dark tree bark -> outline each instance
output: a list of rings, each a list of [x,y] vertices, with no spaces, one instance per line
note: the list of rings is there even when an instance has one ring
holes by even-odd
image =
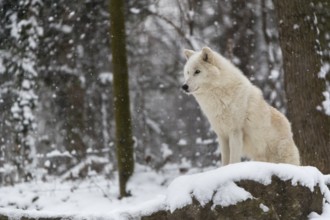
[[[60,78],[62,82],[62,88],[57,94],[57,102],[60,107],[60,114],[67,116],[64,122],[65,135],[65,139],[66,149],[70,152],[76,152],[76,156],[79,161],[81,161],[86,158],[87,145],[84,141],[83,138],[85,134],[86,128],[84,121],[84,104],[85,100],[86,92],[80,82],[78,77],[74,76],[66,76],[62,75]]]
[[[322,94],[326,89],[325,84],[325,80],[317,76],[321,69],[322,60],[317,50],[317,40],[319,37],[317,23],[317,17],[322,15],[317,14],[314,10],[311,2],[302,2],[298,0],[278,0],[274,2],[278,18],[279,29],[279,33],[284,62],[285,79],[285,87],[287,98],[288,117],[292,123],[292,127],[295,141],[300,151],[302,165],[310,165],[315,166],[324,173],[330,173],[330,117],[325,114],[322,110],[318,110],[321,105],[324,98]],[[329,4],[323,5],[330,11]]]
[[[133,148],[132,130],[131,121],[128,79],[128,71],[126,51],[125,17],[124,16],[124,0],[110,0],[111,31],[112,65],[113,63],[113,85],[114,105],[114,109],[116,128],[116,148],[118,165],[120,190],[120,196],[123,197],[128,196],[128,192],[126,190],[126,184],[134,169]]]

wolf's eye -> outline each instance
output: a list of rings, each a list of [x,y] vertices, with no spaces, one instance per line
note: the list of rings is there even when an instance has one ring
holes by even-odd
[[[196,70],[194,73],[194,75],[196,75],[200,73],[200,70]]]

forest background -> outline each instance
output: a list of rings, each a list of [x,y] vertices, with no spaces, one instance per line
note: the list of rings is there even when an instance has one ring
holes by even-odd
[[[184,94],[179,90],[182,83],[182,71],[185,60],[182,54],[182,48],[198,50],[206,45],[221,53],[237,65],[250,80],[262,90],[265,98],[270,104],[288,115],[293,124],[295,140],[303,154],[303,164],[315,165],[325,173],[330,173],[328,160],[319,159],[329,154],[330,119],[329,115],[330,49],[330,4],[326,1],[312,1],[304,7],[296,9],[305,13],[299,21],[304,21],[311,33],[301,32],[304,23],[281,23],[286,16],[284,8],[290,8],[290,3],[274,5],[272,0],[230,1],[213,0],[209,1],[188,0],[184,1],[164,1],[131,0],[125,3],[126,44],[129,78],[130,103],[135,161],[158,170],[170,163],[181,164],[183,173],[186,166],[203,167],[219,164],[221,158],[216,137],[193,98]],[[0,186],[35,179],[47,180],[51,176],[62,176],[72,170],[79,168],[78,175],[68,175],[69,179],[85,178],[93,171],[110,177],[117,168],[115,142],[115,128],[111,42],[109,4],[108,0],[54,1],[24,0],[0,0]],[[312,50],[297,53],[297,65],[301,66],[301,72],[288,71],[284,74],[283,67],[290,70],[290,63],[285,55],[295,53],[293,49],[312,44]],[[298,58],[302,54],[315,58],[316,62],[306,67],[304,59]],[[285,48],[286,41],[280,41],[280,36],[286,33],[292,44]],[[315,157],[304,156],[314,153]],[[292,111],[294,105],[299,111]]]

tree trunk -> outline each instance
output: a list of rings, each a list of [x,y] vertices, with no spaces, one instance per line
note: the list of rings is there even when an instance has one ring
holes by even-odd
[[[42,34],[39,14],[41,13],[43,6],[41,2],[28,0],[23,3],[16,1],[12,1],[11,4],[5,2],[6,8],[5,19],[5,27],[4,31],[8,33],[5,37],[4,41],[7,45],[2,45],[8,56],[4,56],[7,60],[5,71],[12,76],[13,84],[10,92],[13,94],[13,102],[11,108],[12,115],[11,120],[13,126],[14,140],[15,145],[11,147],[12,163],[16,166],[18,175],[18,181],[22,180],[26,181],[30,180],[36,174],[35,169],[37,164],[36,139],[35,134],[38,123],[35,118],[35,110],[38,103],[37,89],[38,85],[38,75],[39,69],[37,65],[39,60],[38,53],[39,41]]]
[[[302,165],[310,165],[315,166],[324,173],[330,173],[330,117],[325,114],[322,110],[318,110],[324,100],[322,93],[326,90],[325,83],[325,79],[320,78],[318,74],[320,71],[322,60],[317,50],[317,40],[319,36],[317,24],[317,15],[309,2],[304,3],[299,0],[278,0],[274,2],[278,18],[280,39],[284,62],[285,79],[285,87],[287,98],[288,117],[292,123],[292,127],[295,141],[300,151]]]
[[[112,53],[113,75],[114,110],[116,127],[116,148],[119,174],[120,194],[121,197],[129,196],[126,190],[126,184],[134,169],[133,148],[132,132],[130,108],[128,80],[128,72],[126,50],[124,6],[124,0],[110,0],[111,30],[111,43]]]

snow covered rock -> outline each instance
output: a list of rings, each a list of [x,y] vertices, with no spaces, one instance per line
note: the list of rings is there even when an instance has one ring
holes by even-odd
[[[157,172],[147,169],[146,172],[140,172],[147,167],[140,167],[130,181],[133,197],[117,200],[117,190],[118,186],[114,180],[108,188],[108,180],[95,176],[86,182],[79,182],[79,187],[73,182],[60,181],[55,183],[40,183],[36,182],[20,184],[13,187],[6,187],[0,188],[0,220],[32,220],[36,219],[53,220],[120,220],[155,219],[159,220],[166,219],[193,219],[197,220],[220,219],[282,219],[286,220],[295,219],[310,219],[315,220],[330,219],[330,193],[326,184],[330,184],[330,175],[324,175],[313,167],[302,167],[284,164],[276,164],[257,162],[244,162],[223,167],[206,172],[181,176],[173,180],[167,189],[163,185],[176,174]]]
[[[326,177],[314,167],[302,167],[284,164],[276,164],[257,162],[245,162],[226,166],[215,170],[197,174],[183,176],[176,179],[169,186],[165,202],[165,209],[157,211],[150,215],[141,219],[201,219],[205,220],[210,219],[307,219],[312,212],[315,215],[322,213],[323,206],[330,201],[330,193],[325,183]]]

